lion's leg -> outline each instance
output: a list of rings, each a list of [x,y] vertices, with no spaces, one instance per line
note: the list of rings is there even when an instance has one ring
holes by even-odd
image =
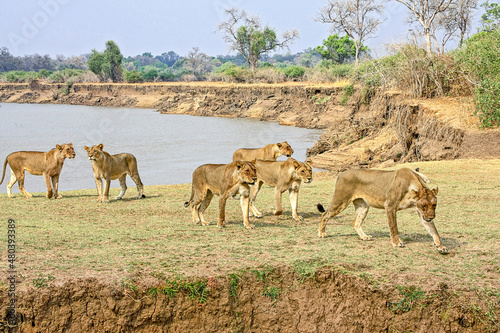
[[[204,215],[205,210],[207,209],[214,195],[210,190],[209,190],[205,196],[205,197],[201,203],[201,204],[198,209],[199,213],[199,218],[201,222],[202,225],[209,225],[209,222],[206,221]]]
[[[240,204],[243,216],[243,221],[245,228],[249,229],[253,229],[254,225],[249,224],[249,207],[250,203],[249,190],[247,189],[241,189],[240,187]]]
[[[221,193],[219,199],[219,215],[217,227],[224,227],[226,226],[225,217],[225,209],[227,198],[227,193]]]
[[[444,253],[448,253],[448,251],[446,247],[442,245],[438,232],[433,221],[427,222],[423,217],[420,212],[418,212],[420,216],[421,221],[428,233],[432,236],[434,243],[434,244],[438,249],[439,252]]]
[[[16,174],[16,178],[17,176],[19,190],[24,194],[26,198],[31,198],[32,196],[30,193],[25,190],[24,185],[24,178],[25,174],[23,169],[20,173]]]
[[[109,191],[110,189],[111,177],[109,176],[104,179],[104,187],[103,198],[102,202],[107,203],[109,203]]]
[[[326,231],[325,231],[328,220],[334,217],[344,210],[351,202],[351,200],[342,200],[342,198],[338,199],[337,199],[334,194],[334,197],[331,204],[329,208],[326,212],[322,214],[322,219],[320,223],[320,225],[318,229],[318,236],[322,238],[326,237]]]
[[[250,190],[250,208],[251,212],[254,216],[258,218],[262,218],[263,216],[262,212],[259,211],[255,205],[257,195],[259,192],[263,184],[263,182],[259,181],[256,185],[251,187]]]
[[[15,195],[12,195],[11,190],[13,185],[17,182],[17,178],[14,172],[11,169],[11,175],[9,183],[7,185],[7,195],[12,198]]]
[[[126,179],[127,174],[123,174],[119,179],[120,184],[121,188],[121,192],[120,193],[116,198],[118,200],[122,199],[122,198],[126,191],[127,190]]]
[[[131,173],[130,176],[135,183],[138,191],[138,194],[137,199],[140,199],[145,197],[143,193],[143,184],[138,173]]]
[[[353,224],[354,228],[362,240],[370,240],[373,238],[370,236],[365,234],[361,227],[362,224],[369,210],[369,206],[364,199],[357,199],[353,201],[355,208],[356,217]]]
[[[389,226],[392,245],[395,247],[405,247],[405,243],[399,238],[399,234],[397,224],[397,219],[396,215],[397,209],[394,207],[387,206],[385,207]]]
[[[44,173],[43,176],[46,183],[47,189],[47,198],[51,199],[53,195],[53,191],[51,183],[50,176],[48,174]]]
[[[62,196],[58,194],[58,188],[59,176],[61,175],[53,175],[55,176],[51,177],[53,190],[54,190],[54,197],[55,199],[59,199],[63,197]]]
[[[275,187],[275,198],[276,208],[274,212],[274,215],[281,215],[283,210],[282,209],[282,193],[283,193],[279,187]]]
[[[95,178],[95,181],[97,189],[98,197],[97,202],[102,202],[103,198],[102,193],[102,189],[103,185],[102,182],[102,178]]]
[[[203,201],[206,195],[208,195],[208,192],[203,192],[195,190],[194,186],[193,185],[192,192],[192,196],[190,202],[191,211],[192,215],[193,221],[196,224],[200,223],[200,213],[199,211],[201,202]]]
[[[295,184],[289,189],[289,195],[292,212],[292,216],[294,220],[298,221],[302,221],[303,220],[302,216],[298,216],[298,200],[299,186],[301,185]]]

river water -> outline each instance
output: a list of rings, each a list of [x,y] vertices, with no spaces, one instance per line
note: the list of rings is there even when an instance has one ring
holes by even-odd
[[[24,150],[48,151],[58,144],[73,142],[77,157],[72,160],[66,158],[59,182],[59,191],[95,188],[91,164],[83,147],[103,143],[105,151],[111,154],[126,152],[131,153],[137,157],[140,176],[145,186],[152,185],[190,183],[193,170],[200,165],[207,163],[230,163],[235,150],[242,147],[251,148],[262,147],[269,143],[281,142],[287,140],[295,151],[293,157],[302,161],[306,159],[305,152],[319,137],[322,131],[277,125],[277,122],[263,122],[253,119],[224,118],[161,114],[150,109],[115,108],[65,105],[39,104],[18,104],[0,103],[0,159],[2,168],[5,157],[12,152]],[[27,173],[25,187],[30,192],[46,191],[45,183],[42,176],[33,176]],[[7,167],[4,183],[0,187],[0,193],[6,193],[6,184],[10,177],[10,169]],[[135,187],[133,181],[127,176],[127,186]],[[118,180],[112,182],[111,187],[119,187]],[[18,192],[17,183],[13,188],[13,193]],[[285,156],[278,159],[285,160]]]

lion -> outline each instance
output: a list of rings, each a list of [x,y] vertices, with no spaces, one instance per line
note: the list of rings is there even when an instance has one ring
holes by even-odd
[[[396,215],[396,211],[415,207],[423,225],[432,238],[439,252],[444,253],[449,251],[442,244],[434,222],[437,200],[438,188],[431,190],[425,185],[426,177],[420,173],[406,168],[393,171],[373,170],[351,170],[341,173],[337,180],[332,201],[327,211],[318,203],[318,210],[323,213],[318,232],[318,237],[325,237],[325,229],[327,221],[341,212],[352,202],[355,208],[356,216],[354,223],[354,228],[362,240],[372,240],[371,236],[365,234],[361,227],[370,207],[386,210],[392,243],[393,247],[405,247],[404,243],[399,237]]]
[[[262,148],[257,148],[253,149],[249,148],[241,148],[235,151],[233,155],[233,161],[250,161],[258,159],[275,161],[280,156],[284,155],[290,158],[294,151],[291,146],[285,141],[281,143],[269,144]]]
[[[255,227],[249,223],[249,202],[250,186],[255,184],[257,177],[254,162],[242,161],[237,161],[226,164],[206,164],[199,167],[193,172],[192,191],[189,201],[184,203],[185,207],[191,206],[192,216],[194,223],[205,225],[209,224],[204,217],[204,213],[211,201],[214,195],[219,195],[219,210],[218,227],[225,227],[225,208],[227,199],[239,193],[240,197],[240,204],[243,216],[243,221],[245,228],[250,229]]]
[[[123,153],[111,155],[103,150],[103,143],[90,147],[84,146],[84,148],[88,154],[88,158],[92,163],[93,172],[97,188],[98,196],[97,202],[109,203],[109,190],[111,180],[119,179],[121,190],[120,194],[114,199],[121,200],[127,189],[126,180],[126,175],[128,174],[136,184],[138,192],[137,199],[145,198],[143,191],[143,184],[139,176],[136,157],[129,153]],[[102,186],[102,178],[105,182],[105,187],[103,193]]]
[[[250,208],[253,215],[259,218],[264,215],[255,207],[256,196],[264,183],[274,188],[276,207],[274,215],[282,215],[282,194],[288,189],[289,195],[292,212],[292,216],[294,220],[299,221],[303,218],[297,214],[298,205],[298,193],[300,188],[301,182],[308,183],[312,182],[312,160],[308,159],[303,163],[289,157],[287,161],[271,161],[257,160],[255,164],[257,172],[257,184],[250,190]]]
[[[56,145],[56,147],[48,152],[28,151],[21,151],[12,153],[7,156],[4,163],[2,179],[0,182],[2,185],[5,175],[6,165],[9,164],[11,171],[10,181],[7,185],[7,193],[9,197],[14,197],[11,192],[12,186],[17,182],[20,190],[26,198],[31,198],[32,194],[28,193],[24,187],[25,170],[34,175],[43,175],[47,188],[47,198],[53,198],[58,199],[63,197],[58,194],[58,186],[59,178],[64,162],[65,158],[73,159],[76,155],[72,143],[67,144]]]

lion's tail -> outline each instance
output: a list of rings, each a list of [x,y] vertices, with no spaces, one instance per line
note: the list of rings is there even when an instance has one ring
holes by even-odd
[[[2,180],[1,178],[0,184],[2,184],[5,176],[6,167],[8,163],[8,158],[6,158],[4,162],[3,171]]]
[[[318,203],[317,206],[318,211],[322,213],[324,213],[326,211],[321,203]]]

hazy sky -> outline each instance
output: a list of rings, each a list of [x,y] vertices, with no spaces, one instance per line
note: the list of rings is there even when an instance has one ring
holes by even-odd
[[[181,55],[185,55],[194,47],[199,47],[201,51],[211,56],[228,54],[228,48],[216,26],[225,19],[224,8],[237,7],[261,18],[263,23],[275,28],[279,34],[289,29],[298,29],[301,37],[289,48],[292,53],[299,52],[309,47],[319,46],[330,33],[330,26],[313,20],[319,11],[325,4],[326,0],[188,0],[180,1],[156,0],[0,0],[0,47],[6,46],[13,55],[20,56],[27,54],[48,54],[53,57],[59,54],[70,56],[89,53],[91,49],[103,50],[108,39],[116,42],[125,56],[132,56],[148,52],[157,55],[171,50]],[[404,7],[393,0],[385,4],[384,22],[380,27],[377,38],[371,39],[366,42],[375,54],[384,52],[384,44],[404,40],[409,28],[404,22],[407,13]],[[277,53],[287,53],[286,49]]]

